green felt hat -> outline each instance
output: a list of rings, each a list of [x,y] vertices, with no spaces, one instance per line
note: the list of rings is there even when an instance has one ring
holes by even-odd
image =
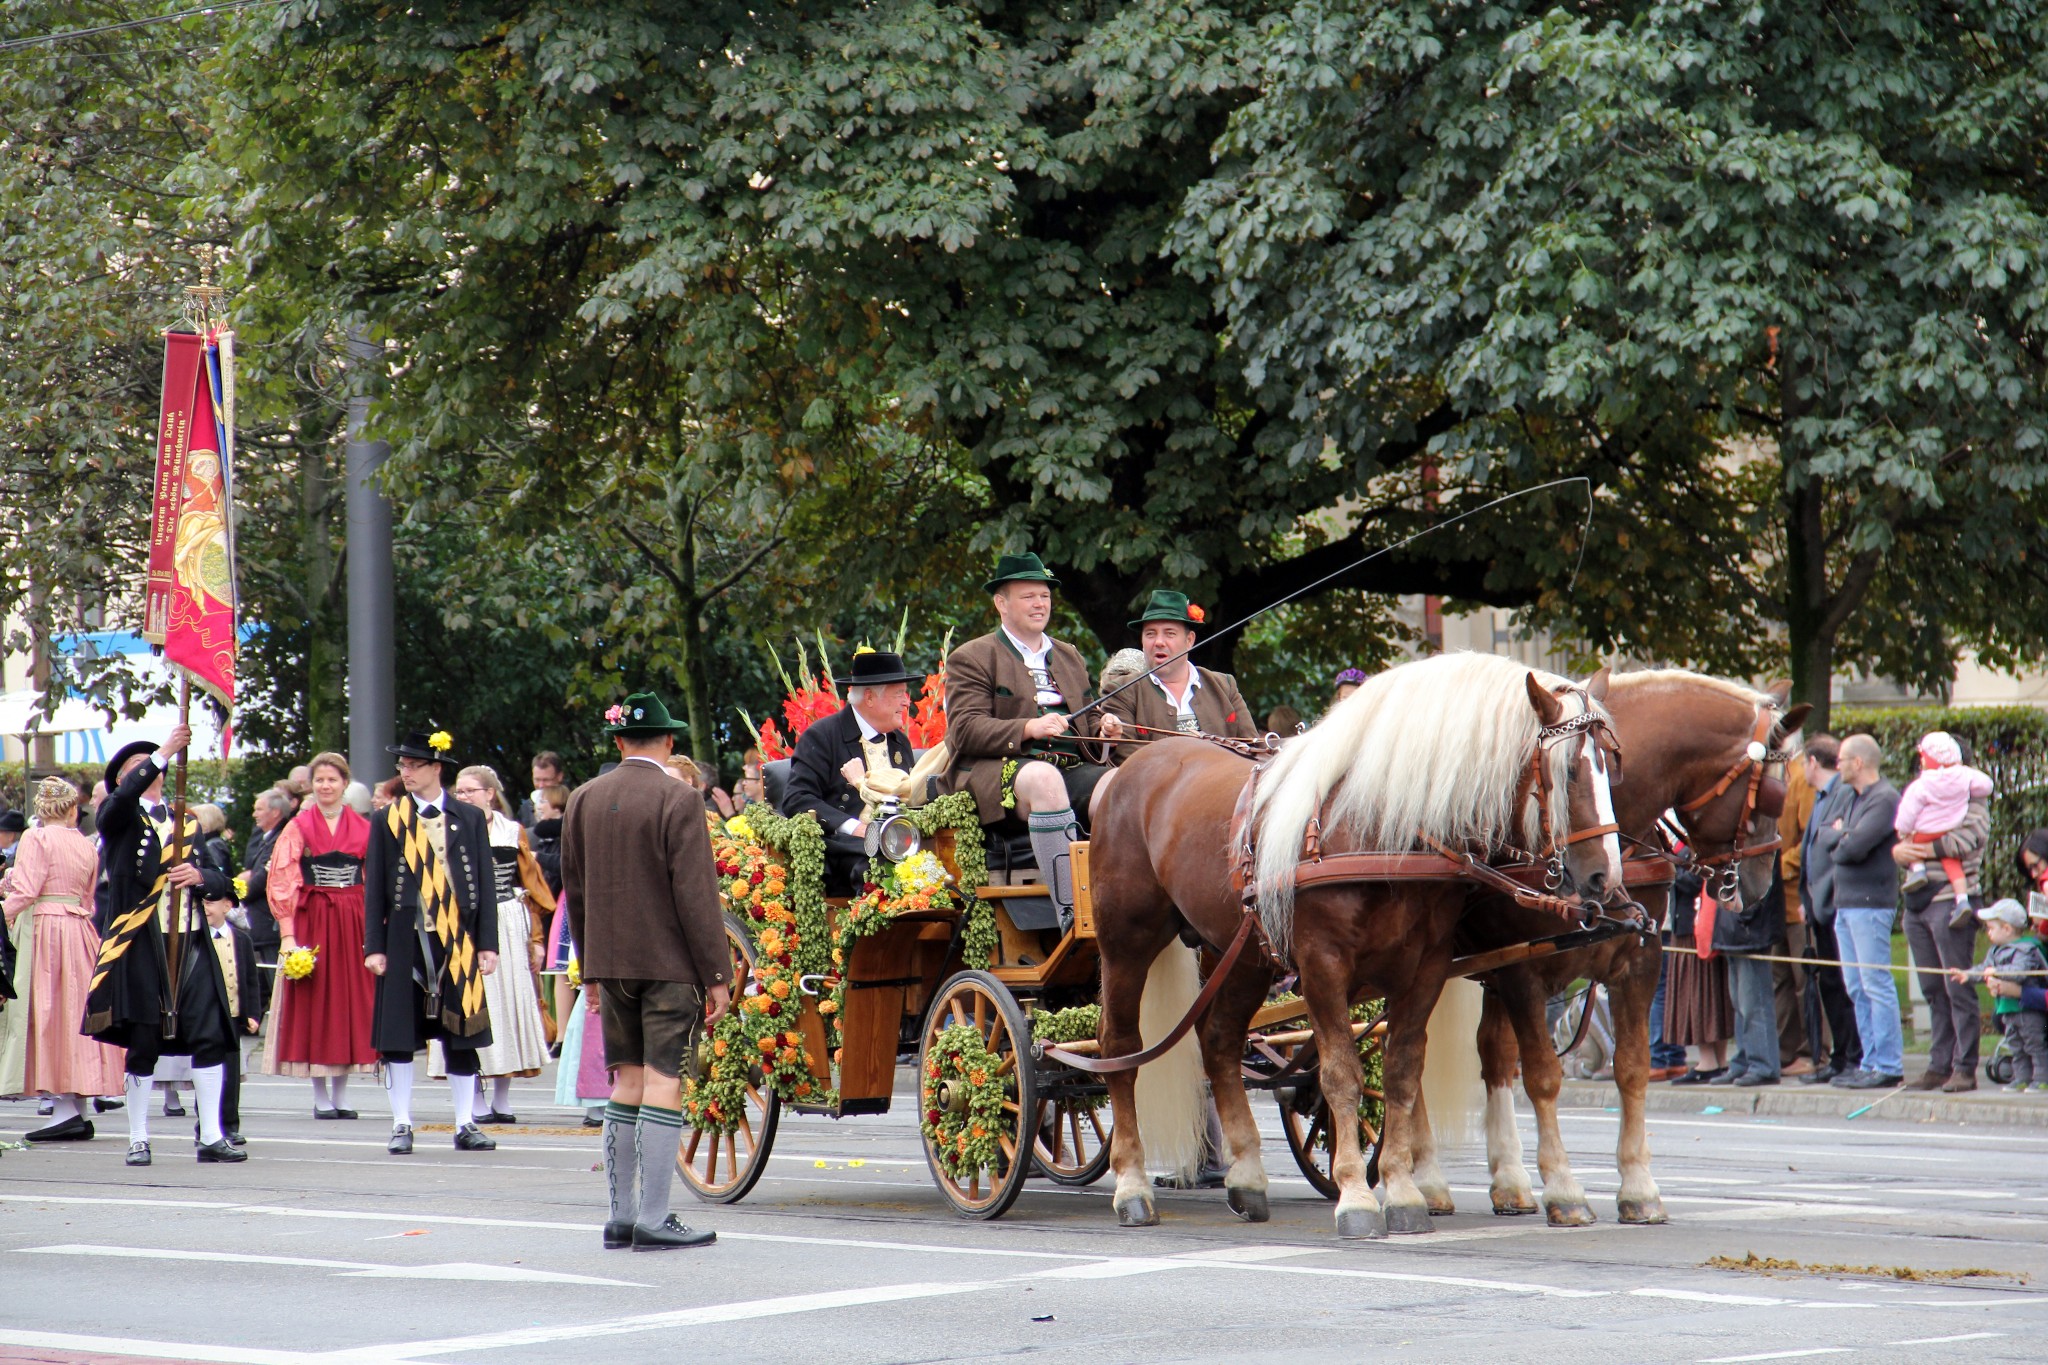
[[[1057,588],[1060,583],[1047,570],[1037,554],[1029,552],[1019,554],[1005,554],[999,558],[992,576],[984,585],[984,591],[991,593],[1006,583],[1014,581],[1032,581],[1045,583],[1048,587]]]
[[[1128,623],[1132,629],[1141,629],[1147,622],[1164,621],[1177,623],[1193,628],[1201,628],[1205,623],[1205,614],[1201,608],[1193,605],[1184,593],[1163,589],[1152,591],[1141,617]]]
[[[622,703],[607,710],[605,733],[609,736],[639,737],[666,734],[680,735],[687,730],[686,722],[672,719],[665,705],[657,695],[651,692],[631,694]]]

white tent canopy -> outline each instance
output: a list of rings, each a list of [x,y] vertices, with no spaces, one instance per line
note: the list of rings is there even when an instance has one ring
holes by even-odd
[[[0,731],[7,761],[20,761],[24,756],[24,739],[38,735],[54,737],[57,763],[64,764],[102,763],[123,745],[140,740],[162,743],[177,722],[177,707],[167,704],[149,708],[139,720],[118,716],[110,728],[103,710],[75,697],[61,701],[53,717],[43,717],[43,694],[29,689],[0,694]],[[190,752],[195,759],[221,756],[221,736],[212,708],[195,705],[192,712],[193,743]]]

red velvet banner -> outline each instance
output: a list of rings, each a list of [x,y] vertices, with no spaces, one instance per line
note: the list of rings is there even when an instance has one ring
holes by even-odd
[[[175,331],[168,333],[155,479],[144,638],[164,646],[166,660],[188,672],[193,682],[225,704],[232,705],[235,685],[235,616],[224,427],[216,406],[208,353],[219,355],[215,338]]]

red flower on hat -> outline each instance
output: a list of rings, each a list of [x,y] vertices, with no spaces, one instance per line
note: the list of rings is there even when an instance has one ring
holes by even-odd
[[[1199,624],[1205,621],[1205,612],[1199,605],[1190,604],[1187,608],[1187,615],[1190,620]]]

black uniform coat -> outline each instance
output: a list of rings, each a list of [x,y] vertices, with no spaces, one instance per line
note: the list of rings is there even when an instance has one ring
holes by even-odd
[[[150,913],[108,968],[100,988],[89,995],[84,1033],[110,1045],[126,1047],[140,1055],[198,1055],[232,1034],[218,963],[205,941],[202,899],[232,898],[231,878],[216,869],[202,868],[202,886],[189,888],[180,899],[187,916],[187,950],[187,968],[196,960],[201,970],[182,972],[177,1037],[165,1039],[161,1030],[165,990],[165,940],[157,913]],[[131,771],[101,805],[96,823],[102,839],[101,860],[109,889],[106,918],[115,923],[147,899],[164,869],[164,850],[156,826],[143,809],[142,795],[163,772],[149,757]],[[191,952],[195,940],[206,952]]]
[[[785,817],[807,810],[815,814],[826,837],[827,894],[852,894],[867,862],[862,840],[839,832],[846,819],[858,819],[865,803],[853,784],[847,782],[840,769],[849,758],[864,758],[859,719],[850,706],[835,715],[815,722],[799,738],[781,805]],[[915,762],[907,736],[899,729],[883,736],[892,765],[907,772]]]
[[[372,818],[364,871],[365,956],[384,954],[388,960],[385,972],[377,981],[371,1044],[382,1053],[416,1053],[436,1036],[448,1047],[476,1049],[492,1044],[489,1027],[467,1037],[451,1036],[439,1021],[425,1018],[425,994],[413,978],[420,948],[418,883],[405,865],[396,835],[391,831],[388,808]],[[499,951],[496,890],[486,814],[443,791],[439,802],[446,828],[446,873],[463,923],[478,953]]]

